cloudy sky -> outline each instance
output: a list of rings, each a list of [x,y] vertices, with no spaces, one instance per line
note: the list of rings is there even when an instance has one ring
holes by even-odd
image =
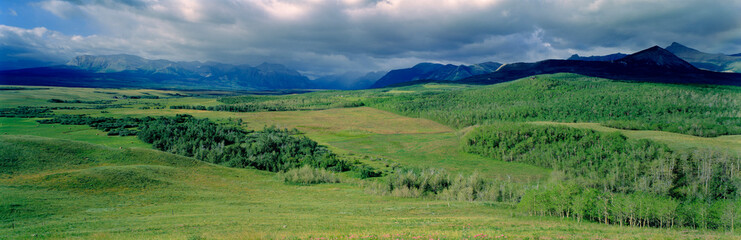
[[[212,61],[253,65],[265,62],[281,63],[311,76],[348,71],[386,70],[410,66],[423,61],[458,63],[537,61],[548,58],[566,58],[572,54],[589,55],[632,52],[656,45],[664,47],[675,41],[706,52],[741,53],[741,0],[612,0],[305,0],[46,0],[28,1],[4,0],[0,3],[0,59],[0,64],[32,65],[41,62],[63,62],[78,54],[133,54],[148,58],[187,61]]]

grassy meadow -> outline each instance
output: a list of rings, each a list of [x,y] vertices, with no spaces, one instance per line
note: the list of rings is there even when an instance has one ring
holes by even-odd
[[[644,228],[629,228],[591,223],[578,223],[557,218],[521,216],[509,205],[376,196],[367,194],[353,182],[307,186],[287,185],[278,180],[274,174],[256,170],[221,167],[170,154],[139,148],[119,149],[75,141],[26,136],[2,136],[0,140],[0,150],[4,155],[14,153],[23,161],[11,168],[18,171],[0,178],[0,190],[4,197],[0,199],[1,235],[13,239],[42,238],[84,238],[107,239],[143,238],[154,239],[185,239],[324,238],[357,239],[369,237],[377,239],[450,238],[494,238],[504,236],[508,238],[622,238],[628,236],[639,238],[732,238],[726,233]]]
[[[350,173],[338,173],[341,183],[306,185],[283,183],[278,174],[254,169],[231,168],[156,150],[135,136],[109,136],[103,131],[84,125],[39,124],[36,118],[0,117],[0,211],[0,239],[60,238],[67,239],[362,239],[492,239],[496,238],[535,239],[738,239],[740,230],[690,228],[684,227],[662,228],[610,225],[555,216],[529,216],[512,203],[477,201],[450,201],[432,197],[409,198],[369,194],[364,186],[369,182],[385,182],[384,178],[360,179]],[[394,88],[353,91],[332,91],[272,96],[219,96],[186,92],[153,90],[35,87],[24,90],[0,90],[0,109],[20,106],[51,107],[54,114],[83,114],[94,117],[150,117],[186,114],[220,123],[241,120],[244,130],[259,130],[266,126],[299,130],[301,134],[327,147],[341,158],[361,162],[387,173],[401,167],[413,169],[437,168],[466,176],[476,173],[486,178],[533,184],[553,182],[554,170],[465,152],[460,142],[464,135],[481,124],[490,123],[512,111],[514,115],[499,120],[528,122],[538,125],[557,125],[606,132],[618,132],[630,139],[645,139],[664,144],[676,151],[712,149],[741,155],[741,138],[734,123],[741,115],[736,107],[741,102],[740,91],[735,88],[722,88],[716,91],[711,88],[673,85],[625,83],[566,75],[546,75],[548,86],[542,86],[527,79],[491,86],[479,86],[435,83]],[[602,87],[612,90],[635,86],[643,93],[659,89],[671,97],[675,90],[684,96],[706,102],[723,97],[730,98],[717,106],[701,106],[686,115],[674,115],[661,111],[659,121],[670,119],[671,125],[632,129],[608,123],[613,120],[638,125],[649,113],[638,112],[635,120],[625,116],[611,120],[603,109],[592,109],[600,117],[587,117],[586,111],[573,112],[565,118],[517,115],[532,112],[527,106],[530,95],[515,95],[515,100],[493,95],[491,103],[459,101],[506,92],[524,91],[528,94],[541,88],[567,88],[566,94]],[[216,111],[169,108],[181,105],[205,106],[238,105],[246,102],[267,106],[279,104],[301,106],[298,111]],[[50,102],[50,99],[95,101],[112,100],[109,104]],[[326,105],[333,99],[363,102],[362,106]],[[541,109],[570,110],[543,105],[547,96],[534,95]],[[705,123],[691,130],[674,128],[680,124]],[[565,104],[595,95],[582,98],[556,98]],[[703,110],[714,111],[712,107],[723,108],[718,114],[697,112]],[[689,101],[681,100],[672,109],[682,109]],[[424,101],[438,101],[427,105],[416,105]],[[702,116],[697,122],[685,119]]]

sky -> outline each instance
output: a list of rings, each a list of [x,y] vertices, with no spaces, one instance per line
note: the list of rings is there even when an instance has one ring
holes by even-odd
[[[506,63],[568,58],[572,53],[584,56],[609,54],[617,52],[630,53],[656,45],[665,47],[675,41],[705,52],[734,54],[741,53],[741,0],[456,0],[178,0],[2,0],[0,4],[0,59],[6,66],[62,63],[78,55],[132,54],[151,59],[165,59],[177,61],[214,61],[227,63],[256,65],[265,62],[284,64],[309,76],[318,76],[353,71],[365,72],[410,67],[419,62],[469,64],[491,61]]]

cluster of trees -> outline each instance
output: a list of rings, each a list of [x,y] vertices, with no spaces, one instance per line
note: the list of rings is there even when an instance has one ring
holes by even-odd
[[[286,106],[275,105],[275,106],[258,105],[254,104],[232,104],[230,105],[217,105],[213,106],[193,105],[174,105],[170,106],[170,109],[185,109],[200,110],[217,111],[240,112],[251,112],[274,111],[293,111],[298,109],[293,108]]]
[[[187,109],[217,111],[242,112],[282,111],[319,110],[334,108],[344,108],[365,106],[360,97],[350,93],[346,95],[336,92],[324,92],[322,93],[310,93],[298,95],[267,96],[263,95],[253,95],[224,97],[219,99],[219,101],[226,104],[213,106],[191,105],[178,105],[170,106],[171,109]]]
[[[646,83],[627,83],[587,77],[570,74],[555,74],[478,88],[466,89],[457,91],[404,94],[382,98],[370,98],[365,100],[366,105],[410,116],[426,118],[456,127],[462,127],[501,121],[547,121],[570,122],[599,122],[614,127],[633,129],[667,131],[706,137],[733,134],[741,134],[741,118],[739,114],[741,107],[741,88],[724,86],[692,86]]]
[[[55,116],[52,110],[68,110],[91,109],[121,108],[123,108],[123,105],[113,104],[109,105],[98,105],[81,107],[77,106],[73,107],[64,106],[56,107],[46,107],[24,106],[20,106],[13,108],[0,108],[0,117],[17,118],[47,118]]]
[[[56,99],[52,98],[54,99],[49,99],[48,102],[53,103],[73,103],[92,104],[109,104],[115,101],[113,100],[94,100],[90,101],[76,100],[68,100]]]
[[[353,92],[324,91],[326,92],[319,92],[296,95],[252,95],[225,97],[219,99],[219,101],[226,104],[206,108],[201,110],[221,111],[244,112],[269,111],[287,111],[310,110],[319,110],[335,108],[359,107],[365,105],[362,100],[366,97],[371,96],[363,93]]]
[[[664,227],[669,228],[679,226],[703,229],[725,229],[733,231],[737,222],[741,219],[741,202],[737,199],[719,199],[715,201],[706,201],[697,199],[687,200],[682,200],[670,197],[640,192],[628,193],[617,193],[600,191],[596,189],[588,188],[571,183],[547,185],[529,189],[518,204],[518,208],[529,215],[554,216],[565,218],[572,218],[578,221],[586,220],[610,224],[615,224],[642,227]]]
[[[388,195],[402,197],[429,197],[447,200],[470,201],[489,201],[517,203],[530,186],[528,184],[511,181],[511,179],[494,179],[486,178],[477,173],[467,176],[459,175],[452,175],[443,169],[424,169],[426,170],[400,169],[391,174],[387,175],[383,182],[367,182],[365,188],[366,192],[378,195]]]
[[[479,127],[466,134],[462,139],[465,151],[507,161],[515,161],[553,169],[559,185],[530,188],[519,204],[529,214],[558,216],[592,220],[607,223],[662,227],[681,226],[709,228],[732,227],[723,224],[723,219],[733,217],[734,222],[738,217],[741,198],[741,157],[710,150],[699,150],[691,152],[673,152],[664,145],[645,140],[631,140],[618,133],[604,133],[591,130],[557,126],[516,123],[508,124],[501,123]]]
[[[37,122],[44,124],[82,125],[87,125],[102,131],[108,132],[108,135],[114,135],[127,136],[136,135],[136,130],[132,129],[137,127],[144,122],[153,120],[153,118],[133,118],[129,117],[123,118],[99,117],[91,117],[84,115],[54,115],[52,118],[39,120]]]
[[[126,95],[122,95],[121,98],[124,99],[157,99],[161,98],[159,96],[151,95],[131,95],[133,96]],[[115,97],[113,98],[117,98],[119,97]]]
[[[21,87],[0,87],[0,91],[10,91],[27,90],[46,90],[51,88],[39,88]]]
[[[37,121],[44,124],[87,125],[108,132],[108,135],[119,135],[124,136],[135,135],[144,142],[151,143],[155,149],[191,157],[208,162],[230,166],[244,168],[248,167],[275,172],[282,172],[303,166],[307,166],[339,172],[355,169],[369,177],[375,177],[378,173],[371,167],[361,164],[352,165],[316,142],[304,136],[298,136],[298,130],[279,129],[272,127],[268,127],[260,131],[246,131],[234,125],[214,123],[208,119],[198,119],[188,115],[178,115],[174,117],[117,118],[103,117],[91,117],[83,115],[57,115],[52,118]]]
[[[515,161],[548,168],[563,172],[565,180],[573,180],[581,185],[599,189],[606,192],[618,192],[623,193],[642,192],[685,199],[693,198],[709,200],[735,198],[741,194],[741,157],[710,150],[687,152],[673,152],[664,145],[647,140],[631,140],[618,133],[604,133],[586,129],[579,129],[560,126],[548,126],[512,123],[514,124],[496,124],[479,127],[466,134],[463,139],[463,147],[465,151],[507,161]]]
[[[5,117],[26,118],[49,117],[53,114],[50,108],[42,107],[36,107],[21,106],[14,108],[0,108],[0,117]]]
[[[153,144],[153,148],[181,155],[193,157],[209,162],[235,167],[253,167],[257,169],[275,172],[284,171],[305,165],[339,172],[350,170],[350,164],[330,152],[327,148],[304,136],[297,136],[298,130],[278,129],[274,127],[268,127],[260,131],[249,132],[237,127],[223,124],[217,124],[206,119],[196,119],[189,115],[178,115],[174,117],[162,117],[149,121],[144,122],[139,128],[138,138],[145,142]]]

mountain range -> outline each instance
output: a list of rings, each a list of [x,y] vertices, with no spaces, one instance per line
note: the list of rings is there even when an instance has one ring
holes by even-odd
[[[718,72],[732,72],[741,73],[741,54],[732,55],[714,54],[702,52],[692,48],[687,47],[681,44],[674,42],[665,49],[687,61],[698,68]]]
[[[447,65],[432,63],[421,63],[416,65],[411,68],[392,70],[382,77],[371,86],[371,88],[378,88],[396,84],[418,80],[435,80],[454,81],[477,75],[493,72],[497,70],[503,64],[494,62],[485,62],[480,64],[468,65],[457,65],[447,64]]]
[[[610,79],[668,83],[712,84],[731,85],[741,85],[741,74],[716,72],[699,69],[688,62],[678,57],[669,51],[658,46],[655,46],[613,61],[554,60],[548,60],[532,63],[520,63],[506,64],[495,72],[474,76],[459,81],[463,83],[490,84],[509,81],[538,74],[546,74],[566,72]]]
[[[82,87],[123,87],[146,88],[201,89],[228,90],[280,89],[305,89],[313,87],[310,80],[296,71],[279,64],[264,63],[254,67],[247,65],[235,65],[212,62],[175,62],[167,60],[151,60],[132,55],[119,54],[99,56],[83,55],[74,58],[64,65],[45,67],[0,71],[0,84],[21,85],[36,85]]]
[[[629,55],[619,53],[602,56],[583,57],[575,54],[566,60],[547,60],[531,63],[518,63],[504,64],[489,62],[471,65],[461,65],[430,63],[420,63],[410,68],[398,69],[387,72],[350,72],[324,76],[311,80],[297,71],[278,64],[264,63],[256,66],[227,64],[214,62],[177,62],[166,60],[151,60],[132,55],[110,55],[98,56],[84,55],[73,58],[64,65],[60,65],[0,71],[0,84],[11,85],[35,85],[81,87],[112,87],[174,89],[254,90],[289,89],[357,89],[374,88],[431,81],[455,81],[465,83],[489,84],[513,80],[538,74],[567,72],[619,80],[630,80],[654,82],[741,85],[741,56],[704,53],[677,43],[673,43],[665,49],[657,46]]]

